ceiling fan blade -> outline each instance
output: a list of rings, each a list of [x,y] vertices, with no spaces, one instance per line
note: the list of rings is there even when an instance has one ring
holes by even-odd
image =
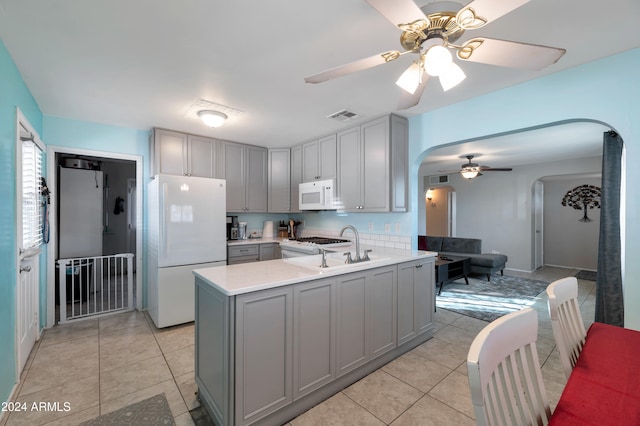
[[[464,29],[474,29],[479,28],[490,22],[495,20],[530,1],[531,0],[475,0],[470,3],[458,11],[456,18],[457,24]]]
[[[540,70],[557,62],[567,50],[564,49],[544,46],[510,41],[486,38],[475,38],[465,42],[457,52],[458,59],[474,62],[499,66],[513,68],[518,68],[534,70]]]
[[[402,53],[398,51],[389,51],[379,54],[378,54],[343,65],[327,70],[311,76],[305,77],[305,82],[310,83],[318,83],[344,76],[352,73],[374,67],[397,59]]]
[[[424,25],[423,29],[428,26],[429,20],[416,4],[415,4],[413,0],[366,0],[366,2],[374,8],[394,25],[404,31],[407,29],[406,25],[415,23],[418,21],[425,21],[420,25]]]
[[[512,171],[512,168],[497,168],[487,167],[481,166],[480,169],[482,171]]]
[[[427,82],[429,78],[429,75],[423,71],[421,78],[421,82],[413,94],[402,90],[400,99],[398,105],[397,109],[402,110],[410,108],[418,104],[421,98]]]

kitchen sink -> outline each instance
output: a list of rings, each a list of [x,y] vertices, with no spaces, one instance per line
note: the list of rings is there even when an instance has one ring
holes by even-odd
[[[288,258],[284,261],[302,267],[320,271],[333,271],[338,269],[359,268],[370,266],[383,262],[390,259],[388,256],[382,256],[370,253],[369,254],[369,261],[348,264],[344,262],[346,258],[341,252],[326,253],[326,268],[321,268],[320,266],[322,262],[322,255],[313,255]],[[353,252],[351,256],[355,256]]]

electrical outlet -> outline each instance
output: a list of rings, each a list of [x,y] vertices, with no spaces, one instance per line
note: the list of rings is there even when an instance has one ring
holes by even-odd
[[[401,225],[400,223],[396,223],[395,226],[395,233],[400,233],[401,231]]]
[[[497,250],[492,250],[492,254],[499,254],[499,251]]]
[[[385,233],[390,233],[390,224],[386,224],[385,223],[384,228]]]
[[[374,229],[374,224],[372,223],[368,223],[368,229],[369,231],[373,231]]]

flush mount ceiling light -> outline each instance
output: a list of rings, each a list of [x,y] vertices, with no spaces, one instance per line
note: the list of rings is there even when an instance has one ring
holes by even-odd
[[[401,76],[396,83],[404,90],[397,109],[407,109],[418,104],[430,76],[438,76],[444,92],[453,88],[466,78],[465,73],[453,60],[450,50],[455,51],[458,60],[507,67],[534,70],[540,70],[558,61],[566,50],[562,49],[532,44],[479,37],[469,40],[460,45],[453,44],[468,30],[476,30],[532,0],[474,0],[464,6],[454,1],[438,1],[427,4],[421,9],[411,0],[364,0],[374,8],[402,32],[400,39],[403,51],[389,51],[333,68],[305,78],[306,83],[319,83],[393,61],[408,53],[418,54],[418,58]]]
[[[217,111],[209,110],[202,110],[198,112],[198,116],[200,117],[204,124],[210,127],[215,128],[222,126],[225,122],[228,117],[226,114]]]

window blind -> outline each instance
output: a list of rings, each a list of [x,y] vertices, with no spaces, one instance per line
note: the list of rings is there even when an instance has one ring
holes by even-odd
[[[26,250],[39,247],[43,241],[42,229],[44,212],[41,194],[42,174],[42,162],[43,152],[38,145],[29,140],[22,142],[22,224],[23,250]]]

